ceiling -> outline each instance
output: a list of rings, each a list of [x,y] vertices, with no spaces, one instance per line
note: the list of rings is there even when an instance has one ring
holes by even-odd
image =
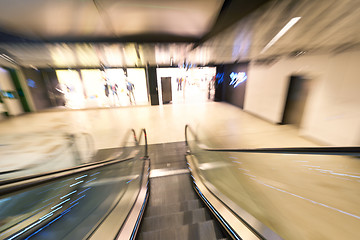
[[[153,42],[194,42],[210,36],[235,22],[269,0],[255,0],[251,1],[241,0],[25,0],[0,0],[0,30],[4,39],[14,40],[16,37],[32,41],[53,42]]]
[[[48,67],[96,67],[102,63],[107,66],[116,66],[175,65],[185,62],[203,65],[211,63],[222,63],[274,58],[278,56],[300,56],[304,54],[331,53],[338,53],[360,48],[360,0],[279,0],[267,1],[187,0],[183,1],[175,0],[125,0],[121,1],[109,0],[26,0],[0,0],[0,48],[18,64],[25,66]],[[293,17],[302,17],[287,32],[276,41],[272,40]],[[0,57],[0,65],[7,59]]]
[[[29,39],[43,41],[76,41],[111,40],[140,35],[144,36],[151,35],[162,35],[169,36],[170,40],[175,40],[179,37],[194,40],[199,38],[209,30],[214,22],[221,8],[223,1],[215,0],[173,0],[169,1],[165,0],[153,0],[149,1],[143,0],[50,0],[2,0],[0,12],[0,27],[9,33],[21,36]]]
[[[212,56],[216,56],[216,62],[225,62],[248,59],[249,60],[274,57],[284,55],[297,55],[301,52],[307,54],[330,53],[338,53],[349,50],[360,49],[360,0],[275,0],[261,7],[254,12],[220,34],[206,42],[202,47],[207,54]],[[297,17],[301,17],[301,19],[270,47],[264,50],[265,47],[291,19]]]

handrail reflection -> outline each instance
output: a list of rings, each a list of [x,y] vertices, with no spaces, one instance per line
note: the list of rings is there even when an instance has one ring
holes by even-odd
[[[57,147],[52,151],[45,157],[39,158],[35,163],[31,162],[21,167],[16,167],[16,169],[12,169],[3,171],[0,170],[0,175],[4,178],[0,182],[0,186],[2,181],[6,181],[8,179],[14,179],[20,177],[13,176],[13,173],[18,173],[15,175],[24,175],[22,176],[29,175],[24,172],[30,170],[36,172],[36,168],[43,163],[50,163],[49,160],[50,158],[52,162],[58,161],[60,157],[62,157],[66,151],[70,151],[72,155],[73,162],[70,164],[75,166],[80,165],[87,162],[87,161],[83,159],[90,159],[94,155],[95,149],[94,139],[93,139],[92,135],[86,132],[70,133],[67,132],[62,135],[62,139],[66,139],[66,143]],[[87,147],[85,152],[89,154],[81,156],[79,147],[77,143],[79,138],[84,137]]]
[[[148,158],[148,143],[146,129],[144,128],[143,127],[140,131],[140,133],[138,142],[139,144],[142,137],[143,136],[144,136],[145,144],[145,155],[144,157]]]
[[[0,195],[7,194],[23,189],[40,184],[53,181],[54,180],[72,175],[81,172],[81,171],[93,169],[116,163],[133,159],[134,156],[129,156],[124,158],[119,159],[118,157],[108,159],[101,161],[83,164],[68,168],[52,171],[30,175],[26,176],[3,180],[0,181]],[[131,128],[130,132],[134,133],[133,137],[138,147],[141,139],[144,133],[145,147],[145,159],[149,158],[148,157],[148,146],[146,133],[146,129],[142,128],[138,140],[136,137],[135,130]]]

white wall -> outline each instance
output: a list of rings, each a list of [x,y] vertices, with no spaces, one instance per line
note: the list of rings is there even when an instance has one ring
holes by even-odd
[[[300,74],[304,75],[312,80],[313,84],[310,91],[301,125],[301,133],[306,136],[333,145],[342,145],[347,146],[360,144],[360,51],[356,52],[349,52],[336,55],[303,56],[291,59],[282,59],[278,62],[270,66],[257,66],[253,64],[249,65],[247,87],[245,97],[245,110],[261,117],[275,123],[281,122],[287,93],[287,88],[290,75],[296,74]]]

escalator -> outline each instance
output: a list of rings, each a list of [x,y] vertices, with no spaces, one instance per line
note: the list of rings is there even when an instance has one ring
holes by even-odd
[[[1,218],[0,233],[0,239],[135,239],[206,239],[225,239],[229,237],[193,189],[188,165],[184,158],[187,148],[184,142],[148,145],[146,137],[146,131],[142,129],[139,138],[132,129],[122,142],[122,147],[117,148],[99,149],[89,162],[65,169],[19,177],[7,179],[0,182],[0,214]],[[151,160],[151,175],[150,172],[150,158]]]
[[[0,239],[117,239],[129,238],[135,234],[133,227],[138,221],[148,195],[148,187],[149,160],[147,156],[147,146],[145,129],[142,131],[138,142],[133,130],[129,132],[124,141],[122,147],[99,150],[91,162],[66,169],[59,170],[4,180],[0,181],[0,212],[1,220],[0,229]]]
[[[149,151],[151,162],[150,187],[151,192],[139,231],[137,239],[142,240],[171,239],[198,239],[208,240],[225,239],[229,237],[222,229],[210,212],[199,198],[193,189],[189,170],[184,157],[186,153],[186,146],[184,142],[149,145]]]
[[[116,148],[100,149],[88,163],[60,170],[7,179],[0,182],[0,214],[1,218],[0,233],[0,239],[135,239],[168,239],[172,237],[176,239],[223,239],[227,236],[193,190],[189,170],[184,157],[186,153],[186,147],[184,142],[164,144],[147,145],[146,131],[142,130],[138,139],[133,129],[122,143],[122,147]],[[150,176],[150,157],[152,166]],[[149,188],[152,192],[149,198]]]
[[[2,180],[0,182],[0,239],[102,239],[135,239],[142,240],[155,239],[251,239],[315,239],[321,235],[329,239],[338,231],[348,239],[357,239],[358,233],[350,229],[358,229],[357,215],[351,212],[357,211],[358,185],[360,173],[354,173],[358,165],[359,148],[353,148],[221,149],[208,146],[207,138],[186,125],[185,130],[185,142],[154,144],[148,145],[145,128],[137,136],[134,130],[129,131],[118,148],[99,149],[93,156],[91,161],[65,169]],[[334,202],[340,206],[332,205],[330,196],[334,198],[338,195],[333,189],[346,180],[347,191],[341,197],[342,201]],[[338,162],[352,167],[352,173],[332,170]],[[319,228],[326,226],[326,221],[332,224],[336,222],[337,229]],[[301,222],[297,222],[295,215],[300,215]],[[316,181],[309,178],[316,176]],[[321,222],[322,217],[328,217]]]
[[[230,141],[225,141],[229,147],[219,141],[218,137],[210,131],[197,126],[195,130],[187,125],[184,132],[189,153],[186,157],[194,184],[194,188],[221,224],[234,239],[286,239],[299,240],[308,239],[312,240],[325,239],[360,239],[360,210],[359,206],[360,196],[359,192],[360,188],[360,147],[298,147],[276,148],[259,148],[247,149],[231,148]],[[233,139],[231,133],[229,137]]]

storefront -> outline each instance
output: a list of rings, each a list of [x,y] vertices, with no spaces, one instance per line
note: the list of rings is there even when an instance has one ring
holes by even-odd
[[[147,83],[145,69],[141,68],[130,68],[126,69],[118,68],[112,68],[103,70],[97,69],[64,70],[56,70],[57,78],[58,76],[59,85],[56,90],[64,94],[66,102],[66,107],[75,109],[101,107],[111,107],[137,105],[149,105]]]
[[[105,94],[104,89],[104,78],[102,72],[98,69],[88,69],[84,70],[80,70],[81,75],[84,89],[85,91],[85,108],[100,107],[106,107],[110,106],[110,104],[109,100]]]
[[[59,83],[56,89],[58,91],[64,95],[65,102],[65,106],[69,108],[76,109],[81,109],[85,107],[85,100],[84,89],[81,81],[79,72],[76,70],[56,70],[56,72],[58,79]]]
[[[159,100],[160,104],[163,103],[194,103],[205,102],[213,99],[214,93],[214,81],[216,73],[216,68],[212,67],[194,67],[189,69],[183,68],[157,68],[157,76]]]

